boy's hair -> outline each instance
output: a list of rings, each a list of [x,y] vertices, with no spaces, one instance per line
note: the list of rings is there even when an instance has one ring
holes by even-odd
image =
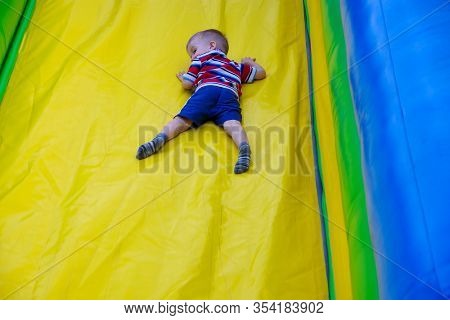
[[[191,41],[195,38],[197,37],[201,37],[203,39],[211,40],[216,42],[218,48],[224,52],[226,55],[228,52],[229,48],[228,41],[224,34],[220,31],[215,29],[206,29],[208,30],[201,31],[196,33],[192,36],[191,37],[187,43],[187,47]]]

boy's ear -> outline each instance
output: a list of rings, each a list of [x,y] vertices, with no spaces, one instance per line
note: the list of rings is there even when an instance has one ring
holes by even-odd
[[[214,41],[210,41],[209,45],[210,43],[210,49],[216,49],[217,47],[217,43]]]

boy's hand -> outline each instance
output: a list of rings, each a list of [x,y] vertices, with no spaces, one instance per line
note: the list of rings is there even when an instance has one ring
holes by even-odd
[[[244,57],[241,61],[242,64],[250,65],[251,66],[255,68],[256,68],[256,72],[255,79],[258,80],[264,79],[266,77],[266,73],[263,67],[257,63],[255,58],[248,57]]]
[[[244,57],[241,61],[242,64],[254,65],[256,60],[255,58],[248,57]]]
[[[182,83],[183,81],[183,76],[185,73],[185,71],[181,71],[177,73],[176,76]]]
[[[191,90],[193,87],[193,83],[184,79],[183,80],[183,75],[187,72],[183,71],[181,71],[177,73],[176,76],[180,81],[181,83],[183,88],[187,90]]]

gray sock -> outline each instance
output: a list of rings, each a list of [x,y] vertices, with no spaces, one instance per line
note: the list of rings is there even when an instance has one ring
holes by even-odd
[[[154,137],[153,140],[150,141],[141,145],[138,149],[136,156],[137,159],[140,160],[144,159],[150,156],[160,150],[167,140],[168,139],[167,135],[163,133],[160,133]]]
[[[239,152],[238,159],[235,165],[234,169],[234,173],[236,174],[240,174],[245,172],[248,171],[250,164],[251,156],[251,152],[249,144],[245,142],[242,142],[239,148]]]

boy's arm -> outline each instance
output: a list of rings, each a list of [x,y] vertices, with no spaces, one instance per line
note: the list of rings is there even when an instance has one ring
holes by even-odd
[[[177,77],[180,81],[182,85],[183,89],[190,90],[193,88],[193,82],[185,79],[183,76],[187,73],[183,71],[180,72],[176,74]]]
[[[246,57],[241,60],[242,65],[243,64],[245,64],[255,68],[256,69],[256,73],[254,79],[257,80],[261,80],[265,78],[266,76],[266,72],[264,68],[256,62],[256,59],[250,57]]]

